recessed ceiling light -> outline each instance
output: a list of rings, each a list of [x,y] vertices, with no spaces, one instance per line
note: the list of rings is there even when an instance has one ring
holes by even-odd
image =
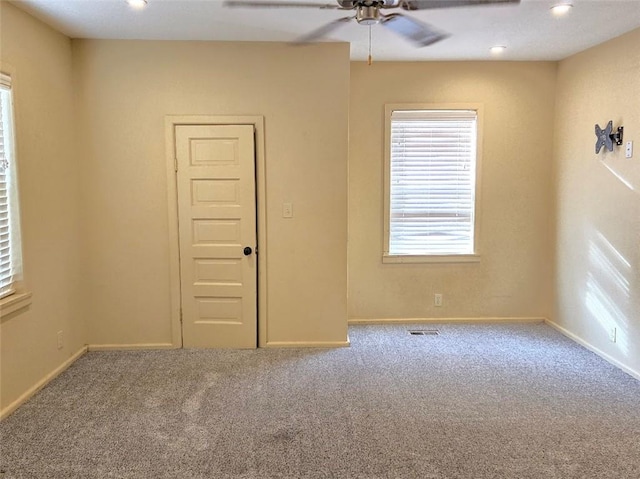
[[[571,3],[561,3],[563,4],[559,4],[555,5],[550,9],[553,14],[557,16],[560,16],[565,14],[568,13],[573,6]]]
[[[491,54],[495,55],[499,55],[505,52],[507,47],[503,45],[497,45],[490,48],[490,50]]]
[[[126,0],[126,3],[130,6],[135,9],[143,9],[147,4],[147,0]]]

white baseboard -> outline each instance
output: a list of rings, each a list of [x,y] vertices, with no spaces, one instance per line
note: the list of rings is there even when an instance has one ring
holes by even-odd
[[[54,370],[48,374],[8,406],[0,411],[0,420],[4,419],[16,410],[50,382],[69,367],[87,352],[87,346],[84,346],[68,359]]]
[[[349,347],[351,342],[347,339],[346,341],[334,341],[336,342],[329,341],[325,342],[321,341],[316,342],[312,341],[289,342],[281,341],[270,341],[265,344],[265,348],[330,348]]]
[[[88,345],[88,351],[119,351],[142,350],[159,350],[174,349],[178,348],[171,343],[142,343],[138,344],[92,344]]]
[[[605,360],[638,380],[640,380],[640,372],[629,367],[578,336],[565,328],[552,321],[547,319],[545,323],[552,327],[570,339],[596,354]]]
[[[540,323],[545,322],[545,318],[539,317],[470,317],[468,318],[391,318],[369,319],[356,318],[347,320],[349,325],[368,324],[404,324],[427,323]]]

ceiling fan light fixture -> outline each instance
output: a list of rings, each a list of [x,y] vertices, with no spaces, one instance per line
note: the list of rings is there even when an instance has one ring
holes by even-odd
[[[560,16],[564,15],[570,11],[573,6],[571,3],[563,3],[552,6],[550,10],[555,16]]]
[[[138,10],[143,9],[147,4],[147,0],[125,0],[128,5],[132,8]]]
[[[500,55],[504,53],[506,51],[507,47],[503,45],[495,45],[497,46],[492,46],[490,49],[490,53],[493,55]]]

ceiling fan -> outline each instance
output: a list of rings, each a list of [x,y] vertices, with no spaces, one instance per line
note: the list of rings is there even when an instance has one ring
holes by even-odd
[[[430,45],[445,38],[449,35],[437,29],[412,17],[399,13],[383,14],[383,10],[400,8],[406,11],[498,4],[518,4],[521,0],[336,0],[336,4],[328,4],[286,1],[230,0],[226,0],[225,5],[229,7],[270,8],[312,8],[353,11],[355,15],[339,18],[299,38],[296,43],[306,43],[321,39],[343,24],[355,19],[358,24],[369,26],[379,24],[384,26],[420,47]]]

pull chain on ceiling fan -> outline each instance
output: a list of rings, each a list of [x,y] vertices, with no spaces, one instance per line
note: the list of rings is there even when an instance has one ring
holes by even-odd
[[[371,35],[371,31],[372,25],[369,25],[369,34],[368,41],[369,39],[368,48],[368,65],[371,66],[372,62],[372,56],[371,49],[372,51],[371,43],[372,39]]]
[[[358,24],[369,26],[380,24],[408,40],[418,47],[424,47],[445,39],[449,35],[413,17],[399,13],[383,14],[383,10],[399,8],[408,11],[448,8],[453,7],[486,6],[501,4],[518,4],[521,0],[336,0],[336,4],[328,4],[284,1],[228,0],[223,4],[228,7],[261,8],[309,8],[348,11],[354,11],[356,15],[339,18],[299,38],[295,43],[306,43],[316,41],[325,37],[343,24],[355,19]],[[371,35],[369,41],[369,65],[371,62]]]

